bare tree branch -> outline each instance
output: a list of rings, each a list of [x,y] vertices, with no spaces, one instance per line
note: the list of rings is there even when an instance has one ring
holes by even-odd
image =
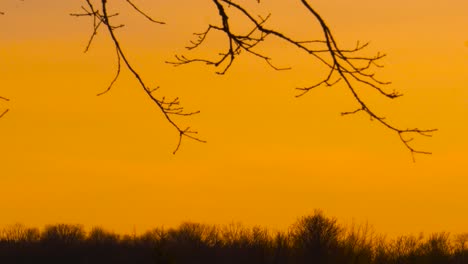
[[[298,0],[322,30],[322,36],[316,39],[308,40],[297,39],[268,26],[271,13],[264,16],[255,15],[242,4],[238,4],[236,0],[211,0],[220,19],[219,24],[208,24],[206,30],[200,33],[194,33],[195,39],[186,47],[189,51],[199,48],[213,32],[223,33],[226,43],[226,48],[218,53],[217,59],[191,58],[185,55],[175,55],[175,61],[166,62],[176,66],[199,62],[216,67],[218,74],[226,74],[238,57],[244,53],[252,55],[265,63],[270,67],[278,71],[292,69],[288,67],[279,67],[274,64],[271,57],[260,50],[259,45],[273,38],[279,39],[296,48],[303,51],[328,69],[328,73],[322,78],[305,87],[298,87],[296,97],[302,97],[313,89],[322,86],[330,87],[338,84],[342,84],[347,87],[357,105],[356,110],[340,113],[344,116],[360,113],[364,113],[388,129],[395,132],[402,143],[410,152],[414,160],[415,154],[431,154],[431,152],[416,149],[410,144],[416,136],[430,137],[438,129],[401,128],[392,124],[383,117],[378,115],[361,96],[361,89],[370,89],[389,99],[394,99],[403,95],[395,90],[389,91],[386,87],[391,82],[379,80],[373,70],[383,67],[380,62],[387,55],[378,53],[373,56],[365,56],[360,53],[368,47],[369,43],[360,44],[359,41],[354,48],[341,48],[324,19],[319,14],[306,0]],[[202,142],[206,142],[197,137],[197,132],[188,128],[183,128],[175,122],[174,116],[190,116],[200,112],[187,112],[180,104],[179,98],[169,99],[154,96],[159,87],[153,89],[148,87],[136,68],[131,63],[123,50],[115,31],[125,25],[114,25],[111,21],[119,13],[108,13],[108,0],[83,0],[82,12],[70,15],[77,17],[90,17],[93,21],[92,31],[85,49],[85,53],[90,49],[97,34],[104,27],[114,46],[116,53],[117,66],[115,75],[106,89],[97,96],[105,94],[110,91],[119,77],[123,66],[130,71],[147,95],[156,105],[170,125],[176,129],[179,135],[179,139],[174,154],[179,150],[183,137]],[[231,9],[250,23],[250,27],[244,32],[238,32],[231,26],[230,15]],[[125,0],[128,5],[142,16],[155,24],[166,24],[154,19],[141,9],[131,0]],[[100,9],[96,8],[93,1],[99,2]],[[0,114],[1,119],[9,110],[7,109]],[[0,97],[5,102],[8,98]],[[255,1],[260,4],[260,0]]]
[[[117,64],[117,71],[115,76],[106,90],[98,95],[106,94],[112,87],[120,75],[122,61],[125,66],[129,70],[150,99],[155,103],[171,126],[177,130],[179,137],[176,147],[173,153],[175,154],[179,149],[184,137],[200,142],[205,143],[205,141],[197,137],[197,132],[193,130],[189,127],[183,128],[174,121],[173,116],[191,116],[199,113],[199,111],[191,112],[187,112],[181,105],[178,97],[174,99],[159,98],[154,95],[154,92],[159,89],[152,89],[147,86],[143,79],[127,58],[126,54],[123,50],[119,41],[115,33],[115,29],[122,27],[123,25],[114,26],[111,22],[111,18],[116,16],[119,14],[109,14],[108,11],[107,0],[100,0],[102,10],[96,9],[91,2],[91,0],[85,0],[88,7],[82,7],[85,13],[71,14],[73,16],[79,17],[88,16],[93,18],[93,32],[87,47],[86,50],[88,50],[95,35],[96,35],[100,25],[104,25],[107,29],[108,34],[112,40],[116,50]],[[152,19],[138,8],[135,4],[127,0],[128,3],[142,15],[149,19],[150,21],[161,24],[163,23]]]
[[[381,82],[374,77],[374,73],[370,73],[364,72],[373,64],[377,65],[375,62],[380,59],[385,55],[378,54],[373,57],[347,57],[340,50],[330,30],[324,21],[320,16],[309,4],[306,0],[300,0],[303,4],[315,17],[320,23],[322,27],[329,51],[329,53],[333,60],[333,69],[336,69],[339,75],[345,82],[347,86],[360,106],[360,108],[353,112],[343,113],[348,114],[357,113],[357,111],[363,111],[389,129],[397,133],[401,141],[410,152],[414,161],[415,159],[414,154],[431,154],[431,152],[417,150],[408,144],[414,139],[410,135],[419,135],[429,137],[431,137],[433,132],[437,131],[437,129],[420,129],[416,128],[410,129],[403,129],[395,127],[386,121],[385,118],[377,116],[367,105],[358,94],[355,86],[351,83],[350,78],[353,78],[362,85],[363,84],[375,89],[388,98],[393,99],[402,95],[394,91],[389,93],[382,90],[379,85],[385,85],[390,83],[388,82]],[[361,60],[369,62],[366,66],[360,68],[354,64],[354,60]],[[405,135],[409,135],[411,138],[405,138]]]
[[[328,74],[321,80],[309,86],[296,88],[299,92],[296,97],[301,97],[313,89],[320,86],[333,86],[340,82],[344,84],[351,92],[352,96],[359,106],[355,111],[345,112],[341,115],[348,115],[363,112],[397,134],[401,142],[410,152],[414,161],[414,154],[431,154],[430,152],[418,150],[411,146],[412,135],[429,136],[438,129],[420,129],[416,128],[408,129],[398,128],[390,123],[383,117],[378,116],[359,95],[358,90],[365,87],[373,89],[385,97],[394,99],[403,95],[396,91],[388,91],[383,87],[391,83],[376,78],[373,69],[383,67],[378,62],[387,55],[379,53],[373,56],[363,56],[358,54],[363,50],[368,47],[369,43],[362,44],[358,42],[354,48],[346,49],[339,47],[329,27],[316,10],[312,8],[307,0],[300,0],[303,6],[320,26],[323,32],[323,39],[307,40],[298,40],[276,30],[266,26],[270,13],[265,17],[254,15],[241,5],[232,0],[212,0],[216,7],[221,21],[220,25],[209,24],[206,31],[194,34],[197,38],[187,49],[192,50],[202,46],[209,34],[214,31],[222,32],[227,42],[227,49],[219,54],[218,60],[210,60],[199,58],[189,58],[184,55],[175,55],[176,61],[167,62],[176,66],[197,62],[202,62],[222,69],[217,74],[225,74],[233,64],[236,58],[244,51],[266,61],[268,65],[277,70],[288,69],[291,68],[278,68],[272,65],[270,57],[255,49],[259,43],[267,41],[270,36],[284,41],[310,55],[329,69]],[[228,8],[232,8],[246,18],[251,24],[251,30],[246,34],[234,32],[229,21]]]

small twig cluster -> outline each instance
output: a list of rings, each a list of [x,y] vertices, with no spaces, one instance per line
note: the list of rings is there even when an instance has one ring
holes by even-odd
[[[173,153],[175,154],[179,149],[183,138],[186,137],[193,140],[201,142],[207,142],[197,137],[197,132],[193,130],[189,127],[183,128],[174,121],[173,116],[191,116],[199,113],[199,111],[191,112],[187,112],[181,105],[178,97],[170,100],[163,97],[157,97],[153,94],[159,87],[154,89],[150,88],[146,84],[135,68],[131,64],[123,50],[119,41],[115,33],[115,30],[124,26],[123,24],[119,25],[114,25],[110,22],[113,17],[118,16],[118,13],[108,13],[107,0],[100,0],[101,4],[101,10],[97,9],[92,3],[91,0],[85,0],[86,5],[82,7],[83,13],[75,13],[70,15],[80,17],[89,17],[93,18],[93,31],[84,52],[89,50],[96,35],[101,26],[104,26],[113,42],[116,50],[117,66],[116,74],[106,89],[97,95],[102,95],[110,91],[120,75],[122,62],[138,82],[141,87],[149,97],[157,106],[161,111],[168,122],[178,131],[179,137],[177,145]],[[165,23],[153,19],[139,8],[130,0],[125,1],[140,14],[153,23],[163,24]]]
[[[232,65],[236,57],[243,51],[253,55],[265,61],[268,65],[276,70],[288,70],[292,68],[288,67],[278,67],[273,65],[270,57],[263,54],[255,50],[255,47],[260,43],[264,41],[269,34],[267,32],[260,30],[270,17],[270,14],[265,17],[259,17],[258,21],[255,19],[255,24],[251,30],[244,34],[236,34],[231,28],[229,21],[229,17],[222,3],[223,1],[214,0],[215,5],[222,20],[222,26],[218,26],[210,24],[205,32],[197,33],[193,34],[198,38],[194,41],[191,41],[191,45],[185,48],[192,50],[197,48],[203,44],[210,32],[215,31],[219,31],[225,34],[228,40],[228,47],[226,51],[219,53],[220,56],[218,60],[197,59],[188,58],[183,55],[175,55],[176,61],[168,61],[167,63],[177,66],[195,62],[203,62],[208,65],[212,65],[216,67],[223,65],[222,70],[216,72],[221,75],[226,73]]]
[[[270,15],[264,16],[255,16],[245,8],[231,0],[212,0],[216,7],[221,21],[221,25],[215,25],[209,24],[205,32],[195,34],[196,38],[187,49],[192,50],[201,46],[205,41],[210,33],[214,31],[222,32],[228,43],[226,50],[219,53],[219,59],[211,60],[196,58],[189,58],[183,55],[176,55],[176,61],[167,62],[176,66],[197,62],[202,62],[220,69],[217,74],[225,74],[242,51],[255,56],[264,61],[275,70],[285,70],[291,68],[279,68],[272,65],[270,57],[255,49],[259,43],[266,41],[270,37],[274,37],[284,41],[297,48],[304,51],[327,67],[329,71],[325,78],[307,87],[296,88],[298,92],[297,97],[300,97],[319,86],[332,86],[340,82],[344,82],[345,86],[349,89],[359,106],[357,110],[341,113],[347,115],[363,112],[397,134],[404,145],[411,153],[414,160],[414,154],[431,154],[430,152],[417,150],[409,144],[413,139],[412,135],[430,136],[438,129],[401,129],[391,124],[383,117],[379,117],[360,96],[358,88],[369,87],[386,97],[392,99],[398,98],[403,95],[395,91],[388,92],[383,87],[391,83],[376,78],[373,69],[382,67],[378,62],[386,56],[378,52],[375,56],[360,56],[359,52],[368,47],[369,43],[358,44],[352,49],[343,49],[339,47],[330,29],[322,18],[310,5],[307,0],[300,0],[303,6],[318,22],[323,32],[323,39],[303,41],[292,38],[283,33],[271,28],[266,25]],[[238,34],[232,29],[229,19],[228,8],[233,9],[245,17],[252,24],[252,29],[246,34]]]

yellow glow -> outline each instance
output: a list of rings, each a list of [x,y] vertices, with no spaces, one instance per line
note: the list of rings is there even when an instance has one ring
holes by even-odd
[[[397,0],[389,2],[362,0],[345,3],[325,0],[313,1],[344,47],[354,47],[356,41],[372,41],[369,52],[382,51],[389,55],[384,61],[385,68],[377,70],[379,76],[394,82],[389,88],[402,91],[406,96],[390,102],[371,92],[362,91],[378,112],[401,127],[439,128],[433,139],[417,138],[414,143],[418,148],[435,152],[432,156],[416,156],[416,164],[396,135],[362,115],[341,117],[339,113],[356,108],[351,96],[342,86],[316,88],[304,97],[296,98],[294,88],[311,84],[327,73],[302,53],[281,43],[264,47],[278,66],[293,66],[293,71],[275,72],[263,62],[248,56],[241,57],[224,77],[214,74],[215,69],[201,64],[173,67],[164,63],[176,54],[189,54],[184,48],[193,38],[192,33],[205,30],[206,23],[218,23],[211,1],[141,1],[141,8],[168,23],[164,26],[154,25],[119,4],[113,8],[123,14],[119,20],[127,26],[117,31],[124,49],[149,86],[160,86],[161,95],[172,97],[179,96],[186,109],[201,110],[201,115],[179,120],[195,128],[208,143],[202,144],[185,140],[179,153],[171,155],[177,142],[177,135],[125,69],[112,91],[101,97],[94,96],[106,88],[115,73],[115,53],[105,32],[99,32],[90,51],[83,54],[92,26],[91,21],[69,17],[69,13],[80,10],[80,1],[46,1],[2,2],[0,21],[0,95],[12,100],[0,105],[12,109],[0,122],[1,140],[0,163],[0,226],[16,222],[37,226],[59,222],[70,222],[105,226],[120,232],[131,232],[134,226],[142,230],[158,225],[172,226],[184,221],[223,223],[234,221],[280,228],[287,227],[298,217],[319,208],[345,221],[367,221],[379,231],[391,234],[440,231],[459,232],[466,231],[468,220],[468,89],[468,49],[460,45],[466,40],[468,0],[450,0],[439,3]],[[320,33],[312,18],[290,1],[265,1],[265,7],[258,12],[272,11],[272,22],[285,31],[306,38]],[[219,49],[225,43],[215,38],[211,44]],[[202,50],[201,54],[217,54],[220,49]]]

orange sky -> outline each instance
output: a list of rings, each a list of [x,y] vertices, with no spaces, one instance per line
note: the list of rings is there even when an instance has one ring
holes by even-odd
[[[12,109],[0,122],[1,147],[0,156],[0,226],[16,222],[34,226],[60,222],[102,225],[119,232],[130,232],[134,226],[139,230],[161,225],[171,226],[187,220],[209,223],[226,223],[237,221],[277,228],[285,228],[298,217],[319,208],[343,221],[370,222],[378,232],[394,234],[441,231],[457,232],[468,231],[468,89],[468,2],[464,0],[426,1],[314,1],[314,5],[328,22],[342,46],[353,47],[357,41],[371,41],[370,52],[382,51],[388,54],[378,75],[394,82],[389,88],[401,91],[406,96],[391,102],[372,93],[365,93],[372,107],[400,127],[436,128],[440,130],[432,139],[418,138],[413,146],[434,152],[431,156],[418,155],[415,163],[396,135],[362,115],[341,117],[340,112],[353,110],[354,104],[345,87],[319,88],[299,99],[295,98],[295,87],[308,85],[322,77],[325,71],[301,53],[280,43],[265,46],[278,65],[293,66],[293,71],[276,72],[254,57],[240,57],[225,77],[214,74],[215,69],[198,64],[175,68],[164,63],[176,54],[187,53],[184,48],[193,38],[191,33],[203,31],[208,22],[218,22],[211,1],[135,1],[153,16],[168,23],[163,26],[150,24],[120,2],[113,8],[121,13],[119,21],[128,25],[117,32],[129,57],[149,85],[161,87],[161,93],[167,96],[179,96],[188,109],[201,110],[201,114],[180,121],[197,129],[207,144],[185,141],[178,155],[171,155],[177,142],[177,135],[125,70],[112,92],[100,97],[94,96],[106,88],[115,71],[114,52],[105,31],[100,32],[90,52],[82,54],[93,25],[87,19],[70,17],[69,13],[80,10],[81,1],[10,1],[2,1],[0,21],[0,94],[11,99],[8,103],[0,102],[2,108]],[[272,24],[293,35],[306,37],[317,31],[316,23],[299,8],[299,1],[266,1],[260,12],[272,11]],[[207,50],[215,55],[220,50]]]

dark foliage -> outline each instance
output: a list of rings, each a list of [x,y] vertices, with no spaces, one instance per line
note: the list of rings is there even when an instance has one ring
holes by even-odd
[[[60,224],[46,226],[42,231],[17,224],[5,227],[0,235],[0,263],[74,263],[78,264],[103,263],[205,263],[246,263],[264,264],[294,263],[331,263],[381,264],[420,263],[429,264],[448,263],[459,264],[468,263],[468,234],[452,236],[446,233],[437,233],[426,237],[404,236],[389,240],[372,233],[367,225],[358,227],[346,228],[338,224],[336,219],[326,217],[318,211],[312,215],[301,218],[286,232],[272,232],[261,227],[246,228],[239,224],[233,224],[221,227],[194,223],[184,223],[175,229],[153,229],[141,235],[122,236],[97,227],[86,233],[81,225]]]

